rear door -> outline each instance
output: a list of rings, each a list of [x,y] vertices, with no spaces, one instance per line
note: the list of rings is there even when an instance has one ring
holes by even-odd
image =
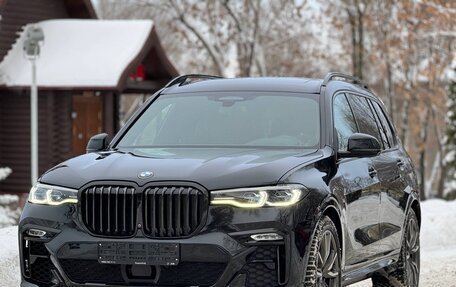
[[[371,157],[361,157],[357,158],[343,158],[338,161],[338,176],[342,178],[341,185],[344,186],[336,188],[342,189],[345,196],[346,212],[346,234],[345,251],[346,265],[352,265],[364,261],[368,258],[375,258],[378,253],[375,243],[380,239],[379,234],[379,210],[380,200],[379,181],[375,173],[372,173],[373,162]],[[349,137],[354,133],[361,132],[345,94],[339,94],[334,97],[333,105],[334,127],[337,134],[339,151],[346,151]]]
[[[405,216],[405,209],[407,201],[407,194],[405,190],[407,186],[403,177],[407,163],[406,155],[398,146],[392,126],[381,106],[376,101],[371,101],[371,106],[376,114],[376,118],[379,124],[380,130],[386,140],[384,143],[386,148],[379,156],[375,167],[377,170],[382,186],[380,213],[380,231],[383,243],[381,246],[383,252],[392,251],[401,247],[401,230]]]

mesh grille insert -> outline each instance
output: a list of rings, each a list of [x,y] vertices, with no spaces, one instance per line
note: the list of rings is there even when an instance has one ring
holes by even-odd
[[[53,275],[51,271],[54,267],[50,259],[48,258],[37,258],[31,265],[31,278],[35,281],[40,283],[40,286],[48,286],[52,285]]]
[[[214,284],[222,274],[226,267],[226,263],[200,262],[182,262],[176,266],[161,266],[160,277],[157,286],[210,286]],[[120,284],[123,286],[129,286],[122,276],[122,270],[125,266],[114,264],[101,264],[96,260],[68,259],[61,259],[60,263],[64,271],[72,281],[80,284],[89,283]],[[150,281],[145,281],[144,284],[151,285]],[[136,280],[135,285],[142,283]]]
[[[247,275],[246,286],[253,287],[274,286],[278,286],[277,258],[277,246],[259,246],[255,252],[249,257],[248,262],[242,269]]]

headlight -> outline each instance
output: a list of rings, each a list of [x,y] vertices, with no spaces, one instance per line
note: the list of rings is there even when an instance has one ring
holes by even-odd
[[[31,188],[29,196],[29,202],[36,204],[53,205],[58,205],[66,203],[78,203],[77,194],[78,190],[63,187],[47,185],[38,183]]]
[[[289,206],[294,204],[300,200],[306,195],[308,191],[304,186],[297,184],[292,184],[286,185],[251,188],[242,188],[225,190],[213,191],[211,193],[211,205],[230,205],[245,208],[255,208],[269,206],[279,207],[282,206]]]

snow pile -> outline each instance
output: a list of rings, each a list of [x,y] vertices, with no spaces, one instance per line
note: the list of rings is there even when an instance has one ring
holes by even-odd
[[[17,224],[17,220],[19,219],[21,211],[19,207],[19,197],[15,195],[3,194],[5,195],[0,195],[0,228]],[[0,167],[0,181],[4,180],[7,177],[11,174],[12,170],[7,167]]]
[[[3,180],[11,174],[12,170],[8,167],[0,167],[0,181]]]
[[[452,248],[456,249],[456,201],[447,201],[436,199],[428,200],[422,203],[421,207],[422,211],[422,223],[421,230],[422,230],[420,238],[423,251],[433,251],[435,250]]]
[[[10,226],[16,224],[19,218],[21,213],[21,209],[19,206],[19,197],[16,195],[6,194],[2,194],[4,195],[0,195],[0,228],[3,227]]]
[[[15,287],[19,286],[20,278],[18,247],[17,232],[17,226],[10,227],[1,229],[0,234],[0,278],[1,286],[8,287]]]

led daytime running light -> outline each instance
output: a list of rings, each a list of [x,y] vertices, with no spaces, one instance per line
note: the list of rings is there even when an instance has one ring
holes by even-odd
[[[242,208],[256,208],[268,206],[275,207],[281,207],[290,206],[296,203],[303,198],[307,191],[307,190],[304,186],[296,184],[291,184],[289,185],[273,186],[253,188],[240,188],[236,189],[212,191],[211,194],[211,205],[229,205]]]
[[[36,204],[51,205],[59,205],[67,203],[78,203],[77,194],[78,190],[63,187],[47,185],[38,183],[31,188],[29,196],[29,202]]]

